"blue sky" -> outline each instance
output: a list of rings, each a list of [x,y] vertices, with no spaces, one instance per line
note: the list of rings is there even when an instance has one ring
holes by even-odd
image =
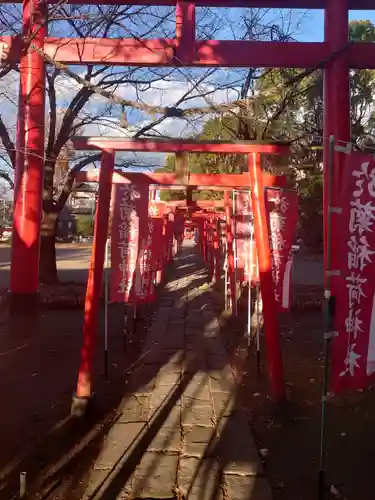
[[[306,13],[304,21],[301,27],[301,34],[297,37],[302,41],[323,41],[324,35],[324,16],[323,11],[317,10],[311,10]],[[369,20],[375,23],[375,11],[363,10],[365,11],[350,11],[350,20]]]
[[[162,81],[156,82],[155,86],[143,92],[138,87],[138,93],[133,86],[123,86],[116,90],[116,95],[133,100],[141,99],[151,105],[173,105],[187,91],[187,81],[198,78],[202,70],[180,69],[168,82]],[[323,41],[324,21],[324,11],[312,10],[308,11],[296,10],[291,11],[276,9],[268,11],[259,23],[282,25],[287,33],[289,22],[293,37],[301,41]],[[219,39],[240,39],[244,31],[244,23],[240,20],[244,9],[210,9],[211,14],[201,17],[197,27],[197,35],[201,38],[207,37],[206,28],[212,20],[217,29],[213,37]],[[215,102],[231,102],[239,97],[236,93],[243,81],[243,70],[228,70],[224,68],[215,72],[195,94],[208,91],[210,86],[215,89],[219,81],[222,88],[227,84],[227,89],[215,93]],[[5,78],[1,79],[0,90],[6,89],[7,99],[0,98],[0,111],[6,116],[10,134],[14,136],[18,87],[18,75],[12,75],[13,80]],[[170,119],[163,123],[159,131],[167,135],[179,136],[181,134],[190,134],[199,132],[202,122],[192,120],[188,123],[183,121]],[[57,88],[59,106],[64,109],[77,91],[77,84],[64,76],[59,80]],[[175,12],[170,8],[169,16],[159,27],[158,21],[160,16],[154,19],[155,28],[148,34],[148,38],[155,37],[174,36],[175,24]],[[150,29],[150,16],[148,8],[142,17],[134,16],[138,23],[130,26],[132,34],[136,37]],[[113,129],[112,124],[117,125],[121,109],[117,106],[112,110],[105,123],[108,130],[102,132],[106,135],[118,135]],[[375,10],[373,11],[351,11],[349,20],[371,20],[375,25]],[[107,108],[108,101],[98,98],[93,98],[88,113]],[[138,112],[129,112],[127,119],[133,125],[151,118]],[[69,36],[70,28],[66,23],[60,21],[52,35]],[[99,135],[98,126],[89,126],[84,129],[86,134]],[[148,75],[147,70],[139,69],[137,75],[147,81]],[[207,104],[199,97],[196,101],[188,101],[189,106]],[[117,27],[110,36],[118,36],[118,29],[123,34],[123,30]],[[77,66],[73,69],[79,73],[84,72],[85,68]],[[0,167],[3,167],[0,155]],[[10,108],[9,102],[15,103]],[[163,70],[159,69],[160,77]],[[126,30],[126,36],[130,36]]]

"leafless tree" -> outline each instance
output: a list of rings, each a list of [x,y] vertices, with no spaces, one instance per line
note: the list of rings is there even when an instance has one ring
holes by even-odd
[[[233,100],[239,98],[248,72],[243,70],[191,69],[182,67],[170,69],[161,68],[90,66],[69,69],[72,76],[75,71],[77,78],[67,78],[64,69],[55,64],[48,64],[46,71],[48,126],[46,132],[43,202],[43,218],[41,238],[40,280],[46,283],[57,282],[55,246],[56,221],[72,190],[76,174],[90,165],[96,165],[99,159],[97,154],[78,154],[70,149],[69,142],[72,136],[85,132],[91,127],[100,125],[108,129],[113,128],[119,133],[119,126],[124,110],[112,96],[122,95],[125,90],[131,89],[137,103],[142,103],[145,95],[151,91],[167,92],[165,83],[178,81],[185,85],[185,89],[176,100],[174,107],[188,107],[195,99],[213,106],[215,93],[219,88],[223,96],[226,90]],[[49,7],[48,23],[50,36],[78,37],[82,38],[95,37],[135,38],[139,40],[145,37],[174,37],[175,15],[173,8],[118,5],[112,6],[78,6],[59,3]],[[280,38],[282,33],[291,33],[292,21],[276,12],[270,18],[270,11],[259,9],[245,9],[240,18],[227,10],[221,10],[219,15],[215,9],[202,9],[197,19],[197,38],[222,38],[224,25],[225,36],[241,39],[265,39]],[[128,126],[128,135],[133,129],[133,135],[142,136],[160,134],[160,126],[169,118],[162,115],[150,120],[145,107],[137,105],[135,110],[129,105],[126,110],[126,124],[140,122],[142,127]],[[15,129],[8,124],[4,114],[0,114],[0,137],[4,150],[3,156],[4,174],[12,181],[11,171],[15,166]],[[3,33],[16,34],[20,32],[20,8],[10,5],[0,5],[0,29]],[[190,117],[182,133],[193,133],[199,129],[200,124]],[[16,64],[9,64],[0,71],[0,77],[19,72]],[[17,96],[9,97],[5,88],[0,94],[5,102],[13,100],[13,112],[16,111]],[[118,167],[129,167],[130,159],[119,159]]]

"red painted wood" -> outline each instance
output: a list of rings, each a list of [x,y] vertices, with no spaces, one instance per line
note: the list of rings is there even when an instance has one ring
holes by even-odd
[[[330,52],[329,45],[325,42],[292,42],[288,43],[270,42],[230,41],[209,40],[197,43],[193,50],[195,57],[187,61],[185,65],[203,66],[248,67],[260,66],[265,67],[293,67],[298,68],[313,67],[329,57]],[[83,64],[96,63],[112,65],[159,66],[172,66],[177,63],[174,57],[174,52],[178,42],[173,39],[149,40],[88,38],[84,40],[76,39],[46,37],[44,51],[56,61],[69,64]],[[355,43],[347,48],[348,65],[352,68],[359,69],[375,69],[375,44],[369,43]],[[0,40],[3,56],[7,54],[13,60],[20,61],[22,43],[19,38],[4,36]]]
[[[99,318],[100,300],[102,289],[102,280],[105,256],[105,249],[107,240],[112,184],[112,174],[114,166],[114,153],[110,151],[105,151],[102,156],[102,167],[100,170],[100,177],[97,209],[95,217],[95,224],[91,258],[86,292],[83,329],[83,341],[76,393],[77,397],[90,397],[92,389],[93,365],[93,361]]]
[[[190,174],[188,185],[194,187],[198,186],[206,188],[214,188],[218,187],[233,188],[249,187],[249,179],[247,175],[239,174]],[[174,174],[136,173],[119,173],[117,172],[113,174],[113,183],[129,183],[140,184],[144,183],[168,186],[178,185],[180,181]],[[286,183],[286,176],[273,176],[267,173],[263,173],[263,182],[265,187],[270,187],[274,186],[281,187],[285,187]],[[85,182],[99,182],[100,172],[100,168],[94,171],[81,172],[76,175],[76,182],[80,183]]]
[[[44,74],[45,70],[43,58],[36,52],[30,49],[22,56],[20,66],[19,110],[17,123],[14,201],[14,218],[11,257],[10,290],[13,294],[22,293],[37,293],[39,286],[39,259],[40,237],[40,223],[42,215],[42,193],[44,164],[45,78]],[[43,47],[43,40],[47,30],[45,21],[46,11],[46,5],[42,1],[25,0],[23,4],[23,36],[28,37],[33,34],[33,43],[39,47]],[[43,26],[34,32],[34,28],[39,25]]]
[[[288,145],[279,143],[259,143],[250,141],[244,142],[239,141],[231,143],[227,142],[213,141],[199,142],[199,141],[171,139],[167,140],[129,138],[129,139],[97,137],[81,137],[77,136],[72,138],[72,145],[75,150],[92,150],[109,149],[117,151],[158,152],[173,153],[196,152],[205,152],[227,154],[245,154],[253,152],[269,154],[289,154],[289,149]]]
[[[189,206],[198,209],[217,208],[224,207],[224,200],[200,200],[196,201],[193,201],[193,205]],[[187,205],[186,200],[172,200],[167,202],[168,207],[188,208],[188,203]]]
[[[350,92],[348,62],[347,54],[343,53],[327,66],[324,75],[324,115],[323,134],[327,139],[324,145],[323,156],[324,169],[323,173],[324,179],[324,195],[323,200],[324,229],[325,269],[327,269],[327,250],[328,246],[327,223],[329,215],[328,206],[329,189],[332,189],[332,206],[339,206],[338,191],[342,177],[342,169],[345,162],[344,154],[335,152],[334,157],[331,187],[329,183],[329,153],[328,136],[333,135],[335,141],[350,141],[351,137],[350,108]],[[330,0],[325,13],[325,39],[331,50],[336,51],[348,42],[348,0]],[[336,248],[337,234],[337,217],[331,217],[331,268],[337,269],[337,252]]]
[[[264,8],[282,8],[287,9],[291,8],[298,9],[322,9],[326,7],[328,0],[195,0],[196,7],[241,7]],[[129,0],[122,2],[127,5],[148,5],[173,6],[176,4],[176,0]],[[67,3],[71,4],[88,5],[119,5],[119,0],[68,0]],[[349,5],[350,9],[361,10],[375,9],[375,4],[374,0],[349,0]],[[61,0],[49,0],[48,3],[52,5],[57,3]],[[13,0],[3,0],[2,3],[18,3]]]
[[[176,9],[176,44],[175,63],[178,65],[183,65],[185,66],[195,59],[195,55],[196,47],[195,43],[196,33],[196,21],[195,17],[196,11],[194,2],[189,2],[185,0],[177,0]]]
[[[231,195],[231,191],[225,191],[224,198],[225,205],[226,223],[226,230],[227,252],[227,259],[229,282],[231,300],[232,314],[234,314],[236,309],[234,302],[236,294],[235,271],[234,252],[233,243],[234,239],[233,224],[233,213]]]
[[[219,219],[217,218],[217,214],[215,214],[214,217],[214,246],[215,268],[215,282],[216,284],[220,284],[222,271],[220,257],[220,232]]]
[[[254,232],[258,258],[259,276],[263,305],[263,309],[266,345],[266,354],[269,378],[272,396],[277,401],[284,400],[286,395],[278,322],[277,311],[272,274],[271,253],[270,248],[263,181],[262,183],[262,171],[260,155],[254,153],[249,156],[249,172],[251,180],[251,200],[252,210],[254,217]]]

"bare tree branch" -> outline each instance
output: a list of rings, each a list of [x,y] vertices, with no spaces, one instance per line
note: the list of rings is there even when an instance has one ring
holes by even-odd
[[[4,123],[2,116],[0,114],[0,138],[3,144],[3,145],[7,152],[13,169],[15,168],[16,157],[16,153],[15,146],[13,142],[10,137],[8,130]]]
[[[77,173],[81,171],[84,167],[101,160],[101,153],[97,153],[99,154],[91,155],[81,160],[73,167],[71,169],[67,175],[62,189],[60,194],[55,204],[54,209],[55,213],[60,213],[71,193],[72,189]]]

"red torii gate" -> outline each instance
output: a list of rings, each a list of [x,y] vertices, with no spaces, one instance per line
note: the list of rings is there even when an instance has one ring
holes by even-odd
[[[75,150],[102,150],[101,168],[99,172],[82,172],[77,177],[77,182],[99,182],[99,189],[94,234],[85,305],[85,313],[83,329],[83,343],[76,395],[73,400],[73,409],[85,404],[91,394],[92,362],[94,351],[94,339],[98,324],[99,308],[106,242],[108,233],[109,211],[112,183],[131,183],[138,182],[150,185],[158,181],[162,184],[171,183],[192,189],[191,179],[202,184],[206,183],[206,188],[218,185],[228,188],[251,186],[251,202],[254,215],[254,230],[257,248],[258,263],[265,321],[267,360],[272,393],[276,400],[282,400],[285,396],[285,387],[273,284],[264,192],[264,181],[267,186],[285,187],[285,178],[262,173],[260,154],[285,155],[289,153],[289,146],[281,144],[258,143],[249,141],[243,142],[226,143],[217,141],[207,143],[195,141],[134,139],[95,137],[79,137],[71,139]],[[173,175],[163,174],[149,174],[118,172],[114,174],[115,151],[136,151],[183,152],[243,153],[248,154],[249,174],[237,175],[233,174],[223,175],[187,175],[188,183],[184,184]],[[226,197],[227,232],[230,246],[233,239],[231,232],[231,207]],[[234,270],[234,260],[233,251],[228,250],[228,267]],[[234,294],[233,272],[231,287]]]
[[[23,308],[35,301],[38,289],[41,201],[45,157],[44,144],[45,118],[44,108],[45,90],[45,60],[75,64],[154,66],[191,66],[324,68],[324,135],[325,139],[324,164],[328,165],[328,138],[331,134],[339,141],[350,141],[350,113],[349,68],[375,68],[375,44],[369,43],[348,44],[348,9],[375,9],[375,0],[152,0],[127,0],[126,4],[141,5],[176,5],[176,39],[145,40],[131,39],[72,39],[48,37],[46,14],[47,3],[56,4],[58,0],[23,0],[22,37],[0,37],[1,59],[11,63],[20,62],[19,112],[17,126],[14,202],[14,226],[12,244],[10,287],[12,304],[22,303]],[[306,8],[325,10],[325,41],[321,43],[294,43],[208,40],[196,41],[195,9],[201,6],[226,7]],[[340,153],[336,152],[333,173],[333,186],[338,185],[340,178]],[[118,0],[67,0],[77,4],[117,4]],[[325,181],[324,213],[327,217],[327,183]],[[335,192],[331,203],[336,206]],[[324,168],[324,176],[326,181],[328,169]],[[335,226],[332,231],[335,240]]]
[[[41,211],[41,197],[44,161],[44,140],[45,118],[44,110],[45,88],[43,50],[49,59],[70,64],[109,64],[156,66],[180,66],[273,67],[315,68],[323,66],[325,71],[324,86],[325,101],[324,116],[324,137],[334,135],[336,140],[350,141],[349,68],[375,68],[375,45],[371,43],[348,44],[348,9],[375,9],[375,0],[195,0],[128,0],[126,4],[161,5],[176,5],[176,39],[145,40],[131,39],[106,39],[52,38],[47,36],[46,7],[48,3],[54,4],[58,0],[23,0],[23,37],[0,37],[2,61],[20,62],[20,92],[17,131],[17,155],[15,173],[15,202],[10,289],[13,300],[26,297],[29,303],[38,290],[39,246]],[[210,40],[197,42],[195,34],[195,10],[197,6],[234,7],[297,8],[325,9],[325,41],[321,43],[263,42]],[[115,4],[118,0],[69,0],[72,4]],[[339,162],[335,161],[333,185],[337,184],[340,171]],[[328,147],[324,149],[324,163],[328,164]],[[27,43],[31,36],[32,44]]]

